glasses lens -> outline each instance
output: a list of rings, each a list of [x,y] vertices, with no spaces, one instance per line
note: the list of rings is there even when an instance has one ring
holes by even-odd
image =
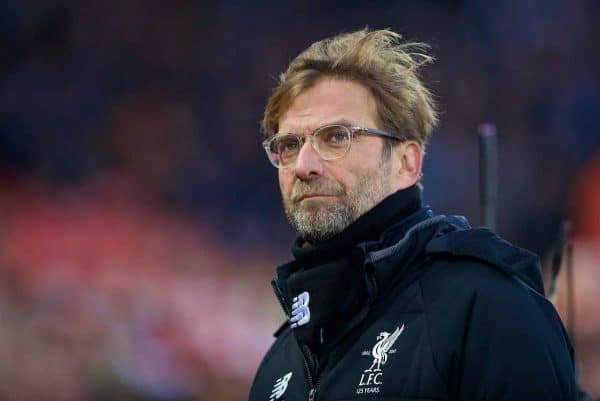
[[[301,146],[299,138],[295,135],[291,134],[281,134],[275,136],[268,142],[268,146],[266,148],[269,158],[274,165],[278,167],[286,167],[294,162]]]
[[[344,157],[350,147],[351,137],[351,132],[347,127],[340,125],[332,125],[330,126],[326,126],[318,130],[314,135],[313,142],[316,149],[323,159],[328,160]]]

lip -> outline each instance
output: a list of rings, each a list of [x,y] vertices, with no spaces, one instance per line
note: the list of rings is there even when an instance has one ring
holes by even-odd
[[[302,196],[301,196],[298,201],[299,202],[303,201],[303,200],[319,198],[332,197],[333,197],[333,195],[321,194],[307,194]]]

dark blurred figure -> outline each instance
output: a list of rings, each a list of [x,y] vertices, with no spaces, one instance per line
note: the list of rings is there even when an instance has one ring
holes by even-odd
[[[557,292],[557,307],[564,321],[568,323],[575,349],[582,388],[589,391],[594,398],[600,397],[600,314],[598,310],[600,301],[600,154],[596,154],[594,158],[587,163],[578,175],[571,194],[569,212],[573,222],[573,231],[570,241],[573,250],[571,279],[572,283],[568,281],[569,272],[565,261],[559,277]]]

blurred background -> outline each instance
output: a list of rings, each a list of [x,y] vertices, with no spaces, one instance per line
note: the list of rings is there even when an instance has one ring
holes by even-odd
[[[287,63],[314,40],[364,27],[392,28],[410,39],[430,43],[437,62],[424,71],[424,78],[440,102],[441,124],[432,137],[425,163],[425,200],[439,213],[460,214],[479,224],[476,126],[488,120],[498,127],[500,160],[499,234],[519,245],[534,250],[549,262],[561,219],[573,220],[574,289],[572,306],[568,306],[564,282],[560,285],[557,304],[564,319],[576,327],[574,338],[583,387],[600,398],[600,78],[600,3],[590,0],[420,1],[253,1],[82,1],[6,0],[0,10],[0,364],[0,401],[78,400],[153,401],[245,399],[255,370],[284,317],[268,284],[276,266],[289,258],[289,247],[294,236],[282,213],[275,171],[261,150],[259,126],[265,101]]]

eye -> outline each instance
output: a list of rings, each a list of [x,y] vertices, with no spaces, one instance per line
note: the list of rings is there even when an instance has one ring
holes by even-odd
[[[297,137],[293,135],[283,135],[280,137],[274,139],[271,145],[271,150],[275,153],[279,153],[277,154],[296,152],[300,145]]]
[[[346,146],[346,145],[350,139],[350,134],[347,128],[343,126],[330,126],[322,129],[318,134],[320,141],[324,144],[328,146]]]

